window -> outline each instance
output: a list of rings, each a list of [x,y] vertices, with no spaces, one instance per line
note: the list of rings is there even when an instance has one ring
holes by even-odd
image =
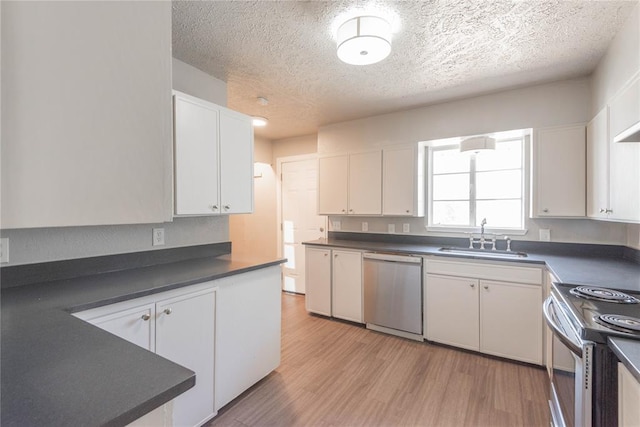
[[[429,187],[429,226],[455,228],[478,227],[483,219],[487,218],[487,228],[520,230],[524,228],[524,136],[497,141],[495,150],[472,153],[459,153],[459,144],[430,147]]]

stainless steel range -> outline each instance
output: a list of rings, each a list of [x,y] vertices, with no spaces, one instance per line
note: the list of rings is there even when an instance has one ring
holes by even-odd
[[[544,303],[544,312],[547,323],[553,332],[552,351],[552,363],[553,369],[551,381],[550,405],[553,425],[558,426],[604,426],[617,425],[617,386],[616,359],[607,345],[607,337],[614,336],[640,340],[640,291],[623,291],[596,287],[554,283],[549,297]]]

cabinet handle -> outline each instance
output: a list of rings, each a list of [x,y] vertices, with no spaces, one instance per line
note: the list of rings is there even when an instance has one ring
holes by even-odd
[[[608,211],[604,208],[602,208],[598,211],[601,213],[605,213]]]
[[[349,212],[353,212],[353,209],[350,209]]]
[[[326,257],[328,254],[326,253],[322,254]]]
[[[606,208],[605,213],[610,214],[608,213],[613,213],[613,210],[611,209],[607,209]]]
[[[475,284],[470,284],[469,286],[472,288],[476,287],[475,286]]]
[[[218,207],[217,205],[213,205],[212,204],[211,209],[215,211],[216,209],[217,211]]]
[[[171,308],[167,308],[163,311],[166,315],[170,315],[172,313],[172,309]]]
[[[548,208],[544,208],[542,211],[545,213],[548,213],[549,211],[549,209]]]
[[[489,286],[488,285],[484,285],[484,289],[487,290],[489,289]]]
[[[149,320],[151,316],[150,315],[145,313],[145,314],[142,315],[141,318],[143,321],[147,321]]]
[[[343,214],[345,212],[347,211],[344,209],[342,209]]]

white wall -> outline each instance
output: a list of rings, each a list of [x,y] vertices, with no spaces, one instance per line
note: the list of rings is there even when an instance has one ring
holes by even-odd
[[[31,263],[156,249],[222,242],[229,240],[228,216],[215,217],[179,218],[171,222],[148,224],[20,229],[0,230],[2,236],[10,239],[10,265],[27,264]],[[201,97],[221,105],[227,105],[226,84],[191,67],[177,60],[177,72],[173,74],[173,86],[193,95]],[[124,2],[118,4],[125,9],[125,15],[131,15],[130,6],[139,7],[160,7],[166,14],[167,19],[156,21],[157,26],[162,24],[170,44],[171,23],[170,18],[170,6],[162,2],[146,2],[148,6],[134,6],[138,2]],[[151,242],[153,227],[165,227],[166,246],[152,247]],[[6,21],[9,17],[5,13],[6,2],[0,2],[2,10],[2,48],[3,79],[5,72],[5,60],[7,40],[4,36]],[[69,64],[57,62],[53,56],[49,63],[45,63],[39,72],[48,73],[48,67],[56,67],[62,70]],[[101,4],[93,2],[69,2],[66,7],[86,8]],[[162,149],[171,152],[171,138],[159,140],[158,144],[167,143]],[[165,177],[171,189],[171,169],[167,168]],[[166,95],[166,108],[170,111],[170,89]],[[170,47],[167,51],[166,63],[171,65]],[[162,178],[156,184],[160,189],[163,185]],[[5,141],[3,137],[2,153],[4,156]],[[108,34],[114,34],[113,28],[108,28]],[[170,114],[167,123],[162,124],[170,127]],[[81,58],[84,52],[80,52],[77,57]],[[171,193],[169,191],[169,210]],[[100,124],[100,117],[95,118]],[[138,27],[135,34],[140,33]],[[153,44],[159,40],[151,40]]]
[[[325,126],[318,131],[318,153],[338,153],[427,140],[523,128],[537,128],[587,122],[589,118],[591,93],[589,78],[579,78],[506,91],[389,114]],[[524,236],[513,236],[514,239],[539,240],[539,228],[550,228],[552,241],[569,242],[627,244],[627,230],[625,224],[599,222],[590,220],[527,219],[525,225],[529,232]],[[388,223],[396,223],[396,230],[402,230],[402,224],[410,224],[411,234],[426,235],[438,235],[425,231],[425,219],[331,217],[331,221],[340,219],[342,231],[361,231],[363,220],[368,222],[369,232],[386,233]]]

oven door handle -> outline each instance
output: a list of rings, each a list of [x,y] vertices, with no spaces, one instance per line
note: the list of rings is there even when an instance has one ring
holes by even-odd
[[[543,313],[545,317],[547,325],[553,330],[554,335],[556,335],[560,341],[568,347],[572,352],[582,358],[583,351],[582,347],[578,345],[569,338],[559,325],[559,323],[554,312],[554,310],[551,306],[553,302],[551,297],[548,297],[545,301],[543,305]]]

